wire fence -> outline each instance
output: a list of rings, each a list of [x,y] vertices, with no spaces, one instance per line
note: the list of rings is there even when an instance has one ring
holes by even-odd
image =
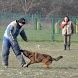
[[[42,16],[38,14],[32,15],[26,15],[18,13],[0,13],[0,25],[1,27],[5,27],[12,21],[18,19],[22,17],[26,18],[28,20],[28,24],[25,26],[26,30],[26,32],[27,32],[29,36],[29,40],[40,41],[62,41],[62,37],[61,33],[60,24],[63,19],[63,17],[54,17],[52,16],[48,17]],[[73,41],[78,41],[78,40],[76,40],[78,31],[78,17],[74,16],[75,17],[69,17],[73,22],[74,26],[75,34],[74,32],[74,36],[75,40],[74,38]]]

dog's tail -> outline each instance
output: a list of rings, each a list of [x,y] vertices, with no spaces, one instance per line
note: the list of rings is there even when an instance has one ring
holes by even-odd
[[[56,58],[53,58],[53,61],[57,61],[61,59],[62,58],[64,57],[62,56],[60,56]]]

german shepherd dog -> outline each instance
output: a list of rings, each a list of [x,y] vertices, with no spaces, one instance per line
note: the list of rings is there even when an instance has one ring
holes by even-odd
[[[26,67],[27,67],[32,64],[35,63],[43,63],[47,69],[48,67],[49,69],[49,65],[54,61],[57,61],[62,58],[64,57],[62,56],[60,56],[56,58],[52,58],[50,55],[44,54],[33,52],[26,50],[20,50],[23,54],[24,55],[28,58],[30,59],[30,61],[27,65]]]

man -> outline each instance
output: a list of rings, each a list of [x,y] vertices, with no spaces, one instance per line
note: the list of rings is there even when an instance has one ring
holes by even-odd
[[[61,24],[62,34],[64,37],[64,50],[66,50],[68,46],[69,51],[70,49],[71,39],[71,35],[72,35],[74,31],[74,26],[73,28],[72,20],[71,22],[68,16],[65,16],[64,19]]]
[[[16,20],[12,22],[8,25],[6,29],[3,37],[2,50],[2,60],[4,67],[8,67],[8,62],[10,51],[9,53],[10,47],[13,49],[14,53],[16,56],[16,57],[23,68],[26,64],[26,63],[20,51],[20,48],[17,40],[17,36],[20,34],[24,41],[27,41],[27,37],[24,31],[23,26],[23,25],[27,23],[27,21],[23,18],[18,19],[20,20]]]

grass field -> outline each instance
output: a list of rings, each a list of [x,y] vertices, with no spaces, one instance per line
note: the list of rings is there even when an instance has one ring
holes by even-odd
[[[26,42],[23,41],[19,39],[19,43],[22,49],[26,49],[32,51],[34,51],[47,54],[51,55],[52,57],[56,57],[60,55],[64,56],[62,57],[65,57],[57,62],[54,61],[53,64],[51,64],[49,69],[45,69],[43,64],[40,63],[31,65],[31,66],[28,67],[30,68],[21,68],[12,50],[11,51],[9,58],[9,68],[5,69],[5,67],[4,69],[1,63],[2,59],[0,55],[0,78],[78,78],[78,43],[76,42],[72,42],[71,49],[72,50],[68,50],[64,51],[63,48],[63,42],[54,42],[48,41],[36,42],[30,39],[30,41]],[[4,28],[0,29],[0,49],[1,51],[2,41],[2,37],[4,30]],[[31,34],[35,35],[33,33],[29,33]],[[29,36],[32,37],[31,35]],[[74,38],[73,40],[75,40]]]

